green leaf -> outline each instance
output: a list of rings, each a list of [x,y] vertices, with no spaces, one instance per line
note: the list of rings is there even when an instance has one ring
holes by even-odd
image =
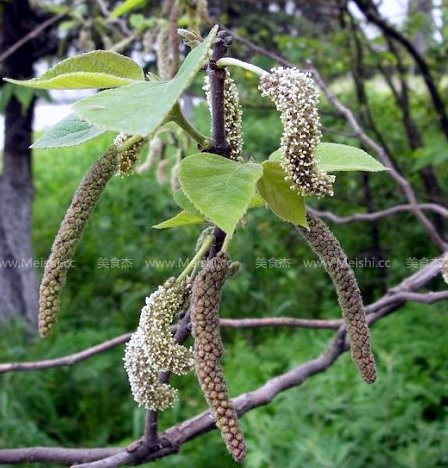
[[[317,147],[318,167],[325,172],[348,171],[363,171],[374,172],[388,170],[382,164],[363,150],[358,148],[342,144],[326,143],[320,143]]]
[[[185,158],[181,163],[179,171],[179,179],[183,192],[201,213],[207,218],[211,220],[227,233],[233,233],[235,227],[246,211],[254,196],[256,183],[263,173],[261,165],[253,163],[244,163],[235,162],[214,154],[201,153]]]
[[[158,229],[177,227],[185,225],[203,223],[204,219],[202,216],[192,213],[186,211],[182,211],[175,216],[157,225],[153,226],[153,228]]]
[[[81,100],[75,104],[74,108],[83,118],[92,124],[105,129],[131,134],[135,134],[145,136],[154,132],[166,119],[185,90],[189,86],[206,59],[210,48],[216,35],[217,27],[215,26],[208,35],[207,39],[192,51],[185,60],[176,76],[170,82],[146,82],[130,84],[117,89],[107,90]]]
[[[174,200],[175,200],[179,207],[186,211],[187,211],[194,214],[200,215],[199,209],[198,211],[195,206],[186,196],[182,190],[183,189],[178,189],[173,195]]]
[[[251,208],[261,207],[265,206],[265,202],[262,196],[258,193],[256,193],[249,204],[248,208],[250,209]]]
[[[38,149],[64,147],[75,146],[85,142],[102,134],[106,131],[104,130],[90,125],[75,114],[70,114],[51,128],[39,139],[30,148]]]
[[[116,18],[120,16],[129,12],[138,7],[144,6],[146,2],[146,0],[126,0],[120,4],[112,11],[110,15],[112,18]]]
[[[373,172],[389,170],[363,150],[358,148],[347,145],[331,143],[321,143],[317,146],[316,153],[318,160],[317,166],[324,172],[351,171],[366,171]],[[269,156],[269,161],[280,161],[282,157],[282,150],[278,149]]]
[[[122,86],[137,81],[144,81],[143,71],[138,64],[129,58],[111,51],[96,50],[88,53],[78,55],[64,60],[46,72],[38,78],[22,81],[5,78],[6,81],[20,85],[38,89],[77,89],[100,88],[108,88]]]
[[[306,210],[304,201],[304,197],[300,196],[297,192],[290,189],[290,184],[285,181],[285,173],[279,162],[273,161],[265,161],[263,164],[263,175],[257,185],[259,192],[274,213],[282,219],[293,224],[307,227],[306,216]]]

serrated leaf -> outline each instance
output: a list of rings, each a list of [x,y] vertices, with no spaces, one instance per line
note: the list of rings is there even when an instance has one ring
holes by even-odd
[[[382,164],[363,150],[358,148],[342,144],[328,143],[320,143],[317,147],[316,151],[318,159],[318,165],[321,170],[325,172],[350,171],[363,171],[374,172],[388,170]]]
[[[157,229],[161,229],[177,227],[185,225],[202,223],[205,219],[201,216],[187,211],[182,211],[175,216],[163,222],[153,226],[153,228]]]
[[[111,13],[110,16],[114,18],[118,18],[118,17],[131,11],[136,8],[141,6],[145,6],[146,0],[126,0],[120,4],[116,7],[114,9]]]
[[[262,175],[263,171],[261,165],[253,163],[243,163],[232,161],[214,154],[201,153],[185,158],[181,163],[179,171],[179,179],[183,192],[201,213],[216,224],[225,232],[231,234],[246,211],[255,193],[255,187],[258,180]]]
[[[263,168],[263,175],[257,184],[258,189],[261,195],[275,214],[285,221],[298,225],[308,227],[306,220],[306,210],[304,201],[304,197],[300,196],[297,192],[290,189],[290,184],[285,181],[285,173],[279,162],[273,161],[266,161],[262,164]]]
[[[200,215],[199,209],[198,211],[195,206],[186,196],[182,190],[183,189],[178,189],[173,195],[174,200],[175,200],[179,207],[186,211],[187,211],[194,214]]]
[[[117,87],[144,80],[144,75],[140,66],[130,58],[124,56],[114,52],[101,50],[94,51],[72,57],[62,61],[39,77],[29,80],[17,80],[5,78],[5,80],[19,85],[39,89],[74,89],[107,88]]]
[[[176,76],[170,82],[146,82],[131,84],[117,89],[107,90],[81,100],[76,103],[74,108],[83,118],[92,124],[108,130],[112,130],[129,134],[135,134],[145,136],[154,132],[165,120],[185,90],[189,86],[206,59],[210,48],[216,35],[217,27],[215,26],[208,35],[207,39],[192,51],[182,64]]]
[[[106,132],[104,130],[90,125],[75,114],[70,114],[51,128],[39,139],[30,148],[38,149],[64,147],[76,146],[100,135]]]
[[[363,171],[374,172],[388,170],[382,164],[363,150],[358,148],[347,145],[331,143],[321,143],[317,146],[316,153],[318,160],[317,166],[324,172],[353,171]],[[269,156],[269,161],[280,161],[282,157],[282,150],[278,149]]]

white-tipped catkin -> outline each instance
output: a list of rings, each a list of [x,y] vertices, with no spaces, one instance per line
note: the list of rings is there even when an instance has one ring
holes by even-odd
[[[141,139],[134,143],[131,147],[124,151],[118,152],[118,161],[117,176],[123,176],[132,173],[141,153],[141,150],[145,142],[145,138],[141,138]],[[114,141],[115,146],[118,147],[128,140],[132,136],[124,134],[119,134]]]
[[[242,108],[240,102],[238,89],[234,81],[230,76],[228,70],[226,70],[226,76],[224,86],[224,106],[225,128],[226,138],[231,150],[230,154],[230,158],[234,160],[240,159],[243,146],[242,125]],[[206,94],[208,104],[211,113],[211,96],[210,85],[208,76],[206,76],[203,88]]]
[[[192,331],[195,341],[194,347],[196,371],[198,379],[217,426],[221,432],[224,441],[229,451],[237,462],[241,462],[245,456],[245,446],[242,433],[238,424],[238,417],[232,402],[229,397],[226,383],[221,363],[223,348],[219,328],[219,310],[221,295],[221,289],[229,274],[228,257],[224,252],[220,252],[217,257],[208,261],[203,270],[197,275],[192,286],[191,307],[191,315]]]
[[[309,212],[307,212],[307,220],[309,228],[299,227],[300,232],[321,260],[335,287],[350,341],[352,358],[364,380],[368,383],[373,383],[376,379],[376,369],[375,360],[371,350],[370,335],[362,299],[355,275],[340,244],[323,221]]]
[[[335,177],[325,173],[317,167],[316,149],[321,137],[320,121],[318,111],[319,94],[309,73],[305,73],[295,68],[281,68],[272,68],[270,73],[264,74],[260,79],[259,88],[263,96],[269,97],[274,103],[281,116],[281,120],[284,128],[281,141],[281,147],[283,155],[281,162],[288,179],[292,184],[291,188],[299,191],[301,195],[309,196],[314,195],[320,197],[327,195],[333,195],[333,184]]]
[[[159,184],[162,185],[167,181],[167,170],[169,163],[168,159],[165,158],[160,161],[157,167],[156,172],[156,179]]]
[[[146,303],[142,310],[138,328],[132,335],[126,347],[124,360],[124,364],[135,401],[149,410],[164,410],[171,406],[175,401],[177,390],[166,384],[161,384],[159,380],[159,373],[167,371],[182,375],[192,370],[194,363],[193,350],[177,343],[172,336],[170,326],[175,316],[185,305],[190,289],[185,283],[177,284],[175,278],[170,278],[146,299]]]
[[[67,272],[72,262],[76,247],[81,237],[89,216],[101,195],[107,183],[115,172],[118,166],[118,154],[116,146],[112,145],[104,155],[95,162],[85,175],[76,191],[53,244],[49,258],[46,263],[43,277],[40,287],[39,310],[39,331],[42,336],[47,336],[51,331],[56,321],[60,303],[60,295],[64,285]]]
[[[126,345],[124,361],[126,370],[134,399],[138,404],[149,410],[164,410],[172,406],[177,396],[177,390],[167,384],[161,384],[159,381],[159,373],[151,365],[148,355],[148,351],[145,337],[141,329],[137,329],[131,336],[130,340]]]
[[[448,254],[446,254],[442,262],[442,268],[441,270],[442,276],[445,282],[448,284]]]

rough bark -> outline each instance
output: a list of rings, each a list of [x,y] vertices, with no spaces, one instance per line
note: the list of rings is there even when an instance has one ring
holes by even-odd
[[[33,193],[30,144],[32,135],[32,126],[34,103],[24,112],[17,99],[13,97],[8,104],[5,111],[5,141],[3,159],[3,168],[0,178],[0,270],[0,321],[7,321],[17,315],[23,316],[33,328],[37,318],[37,286],[34,267],[28,263],[32,258],[31,233],[31,205]],[[28,0],[18,0],[4,3],[1,28],[2,40],[2,50],[7,49],[30,31],[32,14]],[[8,57],[2,65],[2,75],[21,79],[33,77],[33,44],[29,42],[21,47],[13,54]]]

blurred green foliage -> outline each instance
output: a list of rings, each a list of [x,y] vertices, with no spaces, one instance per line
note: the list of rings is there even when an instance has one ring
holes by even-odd
[[[281,395],[271,405],[249,412],[241,421],[248,443],[247,467],[381,467],[385,466],[425,468],[448,465],[446,442],[448,434],[448,401],[446,393],[448,349],[443,331],[448,328],[446,305],[408,305],[375,326],[372,339],[379,366],[379,381],[370,388],[357,375],[348,355],[344,355],[330,370]],[[0,362],[51,358],[69,354],[135,328],[145,298],[168,276],[178,274],[182,268],[148,268],[145,260],[173,260],[191,258],[199,226],[159,232],[150,227],[177,212],[168,187],[157,184],[153,169],[145,174],[113,179],[92,216],[75,257],[75,267],[69,272],[58,325],[51,339],[28,344],[20,322],[0,331]],[[123,354],[122,346],[70,368],[0,375],[0,447],[20,447],[30,445],[98,446],[127,444],[142,433],[144,413],[133,401],[121,361]],[[261,207],[250,211],[247,228],[241,229],[231,246],[232,257],[244,264],[241,273],[226,284],[222,313],[224,317],[288,316],[326,318],[338,317],[340,313],[330,281],[321,268],[305,268],[303,261],[315,258],[291,227]],[[223,331],[226,346],[225,369],[232,396],[256,388],[268,379],[318,355],[332,334],[328,331],[273,329]],[[35,153],[36,195],[34,206],[34,242],[36,259],[46,258],[64,212],[83,173],[111,141],[103,138],[74,149]],[[391,262],[384,279],[374,267],[356,269],[364,295],[369,300],[380,296],[385,283],[391,286],[412,272],[406,259],[429,257],[434,254],[421,229],[410,214],[381,220],[380,233],[384,257]],[[246,155],[261,160],[278,147],[281,129],[274,110],[247,107],[244,120]],[[234,466],[216,431],[185,445],[179,454],[157,462],[159,466],[227,467]],[[179,403],[161,416],[162,429],[206,409],[194,375],[172,379],[180,389]],[[364,209],[359,174],[338,174],[335,198],[313,204],[343,215]],[[368,223],[333,228],[352,259],[368,258],[371,240]],[[370,176],[376,210],[402,201],[386,175]],[[378,94],[373,101],[375,112],[382,112],[393,146],[400,148],[400,133],[392,131],[395,115],[387,110],[388,99]],[[257,259],[290,259],[290,268],[257,268]],[[323,124],[336,131],[344,129],[340,120],[323,104]],[[131,258],[133,268],[101,268],[99,260]],[[208,110],[202,105],[193,112],[199,128],[209,131]],[[323,140],[351,143],[355,140],[328,133]],[[404,153],[400,162],[412,169],[413,164]],[[434,289],[443,287],[441,279],[434,282]],[[243,90],[243,96],[249,99],[251,94]]]

